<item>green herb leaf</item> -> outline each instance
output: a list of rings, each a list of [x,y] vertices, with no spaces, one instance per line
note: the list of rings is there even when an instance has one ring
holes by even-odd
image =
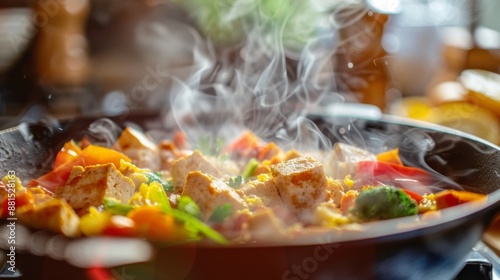
[[[238,176],[234,178],[230,178],[228,184],[231,188],[238,189],[240,188],[243,181],[243,180],[241,176]]]
[[[182,196],[181,196],[178,202],[178,209],[187,213],[199,219],[201,218],[201,214],[200,210],[198,206],[190,197],[184,195]]]
[[[208,220],[210,222],[217,223],[221,223],[228,218],[231,214],[231,208],[232,208],[230,203],[225,203],[225,204],[217,206],[212,214]]]

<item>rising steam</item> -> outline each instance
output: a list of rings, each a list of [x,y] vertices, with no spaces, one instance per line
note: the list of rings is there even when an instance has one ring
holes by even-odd
[[[355,23],[366,11],[358,4],[352,19],[345,12],[339,21],[335,13],[360,2],[356,1],[281,0],[277,1],[247,0],[190,0],[177,3],[188,11],[195,24],[174,21],[148,23],[139,28],[138,38],[141,45],[155,56],[149,61],[156,61],[164,69],[169,81],[168,94],[170,98],[171,115],[179,127],[194,141],[202,134],[228,140],[246,127],[267,141],[278,136],[298,148],[305,146],[309,148],[323,146],[328,142],[312,123],[303,118],[306,113],[328,104],[343,102],[344,98],[335,91],[335,74],[331,58],[341,43],[337,32],[339,28]],[[300,132],[301,138],[288,134],[291,130]],[[305,139],[305,135],[310,135],[309,139]]]

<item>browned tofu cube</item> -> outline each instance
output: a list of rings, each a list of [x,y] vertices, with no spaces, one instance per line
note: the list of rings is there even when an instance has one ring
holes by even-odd
[[[34,204],[20,207],[16,212],[16,217],[23,223],[38,229],[48,230],[64,234],[66,236],[75,237],[80,235],[79,224],[79,217],[67,202],[63,200],[55,198],[53,198]]]
[[[120,136],[115,143],[114,148],[123,151],[129,149],[141,149],[156,150],[158,149],[155,143],[147,136],[143,133],[131,127],[126,127],[123,131]]]
[[[274,165],[272,169],[273,177],[280,195],[285,204],[296,214],[299,219],[303,220],[314,211],[315,207],[326,199],[327,179],[324,173],[322,164],[318,161],[310,157],[299,157]]]
[[[246,184],[240,189],[244,194],[246,196],[255,196],[261,199],[265,206],[269,206],[282,205],[283,201],[279,195],[275,182],[272,179],[270,175],[268,180],[263,182],[259,181],[252,181]]]
[[[97,206],[102,204],[104,197],[113,198],[126,203],[133,195],[135,188],[133,181],[129,178],[124,176],[117,170],[113,164],[108,164],[88,166],[84,168],[80,166],[73,167],[71,174],[65,186],[56,189],[56,196],[63,198],[75,209],[79,209],[86,208],[90,206]]]
[[[198,171],[209,174],[216,177],[220,177],[222,176],[219,170],[218,170],[196,149],[192,154],[178,159],[173,162],[170,170],[174,185],[174,193],[181,193],[186,182],[186,178],[188,174],[193,171]]]
[[[222,181],[215,178],[209,174],[202,173],[198,171],[195,171],[188,174],[182,195],[187,195],[198,205],[202,214],[202,218],[206,220],[211,216],[216,207],[227,203],[231,203],[231,209],[233,212],[247,207],[246,203],[238,194],[235,190]]]
[[[120,136],[115,143],[113,148],[123,153],[129,157],[135,165],[141,168],[147,168],[153,170],[158,170],[160,167],[160,155],[159,150],[155,143],[147,136],[142,132],[137,130],[130,127],[126,127],[123,131]]]

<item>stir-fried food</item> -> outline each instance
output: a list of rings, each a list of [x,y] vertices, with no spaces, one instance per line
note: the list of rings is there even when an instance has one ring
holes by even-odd
[[[15,203],[15,216],[26,225],[63,234],[71,237],[105,235],[129,237],[141,237],[160,242],[179,242],[207,240],[223,244],[256,240],[272,241],[292,238],[296,233],[316,228],[341,228],[348,224],[369,222],[417,215],[436,211],[471,201],[484,199],[486,195],[456,190],[446,190],[436,193],[428,192],[433,178],[424,170],[403,165],[397,149],[378,154],[342,143],[337,143],[331,151],[309,156],[294,150],[283,151],[274,143],[266,143],[248,131],[225,147],[220,146],[215,154],[200,146],[191,148],[181,133],[172,139],[156,143],[136,129],[126,128],[111,148],[94,145],[87,140],[67,142],[58,153],[51,171],[23,186],[20,179],[8,174],[0,185],[2,199],[1,216],[5,218],[12,215],[8,208]]]

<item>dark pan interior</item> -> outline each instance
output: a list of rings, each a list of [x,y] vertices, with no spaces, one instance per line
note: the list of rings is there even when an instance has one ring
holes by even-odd
[[[369,149],[374,152],[380,152],[391,148],[398,147],[403,161],[406,165],[421,167],[436,175],[436,185],[445,188],[463,188],[470,191],[487,194],[498,190],[500,182],[500,149],[494,145],[471,136],[466,135],[441,127],[417,124],[403,121],[390,117],[380,120],[368,120],[358,119],[353,122],[348,118],[340,118],[330,119],[322,117],[313,119],[323,133],[334,142],[346,142]]]

